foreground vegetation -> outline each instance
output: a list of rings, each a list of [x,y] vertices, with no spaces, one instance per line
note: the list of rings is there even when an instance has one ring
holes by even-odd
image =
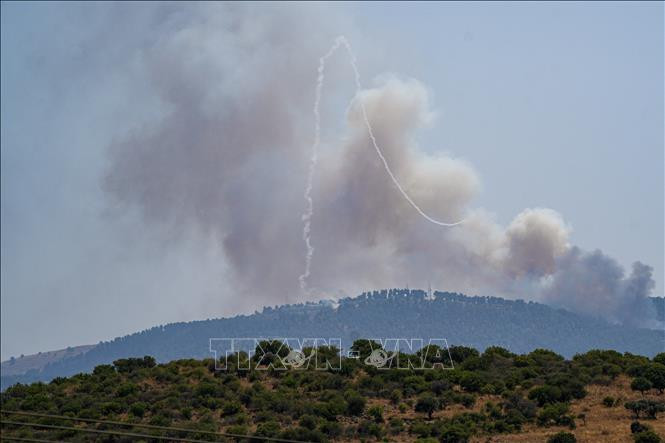
[[[131,432],[200,440],[225,441],[276,438],[304,441],[363,440],[463,442],[468,441],[541,441],[564,442],[584,440],[599,414],[595,407],[611,411],[613,430],[587,440],[661,442],[665,412],[665,352],[651,358],[611,351],[590,351],[568,360],[546,349],[519,356],[499,347],[490,347],[482,353],[462,345],[449,348],[455,369],[432,368],[437,348],[402,358],[418,361],[424,357],[426,369],[375,368],[364,361],[380,345],[359,339],[352,348],[360,358],[343,358],[339,369],[324,370],[281,368],[281,359],[290,351],[278,343],[262,343],[261,350],[249,361],[276,366],[267,370],[240,370],[234,362],[220,371],[213,360],[180,360],[158,365],[152,357],[115,360],[114,364],[97,366],[92,373],[56,379],[47,384],[15,385],[1,394],[3,421],[26,422],[55,426]],[[77,441],[135,441],[137,437],[82,432],[77,430],[2,424],[2,436]],[[93,420],[108,420],[162,427],[186,428],[194,432],[152,428],[122,427]],[[5,411],[23,411],[92,420],[85,423],[60,418],[11,415]],[[324,347],[309,351],[332,359],[338,350]],[[211,432],[234,434],[238,437],[225,437]],[[584,404],[592,395],[593,403]],[[249,359],[242,353],[240,361]]]

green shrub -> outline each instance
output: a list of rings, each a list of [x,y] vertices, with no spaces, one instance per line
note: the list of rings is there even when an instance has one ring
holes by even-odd
[[[523,398],[520,394],[514,393],[508,395],[503,403],[503,407],[506,413],[509,414],[514,411],[519,419],[520,415],[524,421],[535,418],[537,414],[537,405],[531,400]],[[512,417],[516,417],[514,413]]]
[[[569,408],[568,404],[562,403],[556,403],[554,404],[549,404],[542,409],[538,415],[538,423],[545,426],[556,425],[561,425],[574,427],[574,421],[572,417],[568,415]]]
[[[342,433],[342,425],[337,422],[326,421],[320,426],[320,430],[324,433],[331,438],[335,438],[339,437]]]
[[[278,422],[272,421],[267,421],[269,422],[260,423],[257,428],[254,434],[255,436],[268,437],[276,437],[280,432],[281,427]]]
[[[226,428],[224,432],[227,433],[237,435],[247,435],[249,434],[249,430],[247,426],[243,425],[234,425],[227,428]]]
[[[232,401],[226,401],[222,406],[222,415],[224,416],[228,416],[236,414],[242,410],[242,404],[239,402],[235,400],[230,400]]]
[[[431,426],[421,421],[417,421],[412,423],[409,429],[410,433],[417,436],[421,438],[425,438],[431,436]]]
[[[571,433],[562,431],[549,437],[547,441],[547,443],[574,443],[577,441],[575,436]]]
[[[630,426],[631,432],[633,434],[634,434],[646,431],[651,430],[651,426],[645,425],[637,421],[633,421]]]
[[[474,395],[470,394],[460,394],[458,397],[458,402],[463,406],[466,408],[471,408],[475,405],[476,398]]]
[[[381,425],[375,422],[367,420],[363,420],[358,427],[357,431],[360,436],[372,436],[377,439],[381,439],[385,435],[385,431]]]
[[[645,391],[649,391],[652,387],[653,386],[651,382],[647,378],[643,377],[636,377],[631,383],[631,389],[635,391],[639,391],[643,396]]]
[[[374,405],[368,409],[368,415],[377,423],[381,423],[384,421],[383,416],[383,407],[379,405]]]
[[[299,423],[301,427],[312,430],[316,428],[317,426],[317,420],[315,416],[306,414],[306,415],[301,416]]]
[[[639,433],[633,434],[633,438],[635,443],[660,443],[663,441],[659,435],[654,432],[649,430],[650,431],[644,431]]]
[[[561,401],[563,396],[561,391],[558,387],[549,385],[546,385],[534,388],[529,392],[528,398],[537,402],[538,406],[542,407],[547,404],[556,403]]]
[[[467,359],[473,357],[478,357],[479,353],[476,349],[464,346],[450,346],[449,349],[450,355],[454,363],[459,364],[463,362]]]
[[[665,365],[665,352],[664,352],[656,355],[652,360],[657,363],[659,363],[663,365]]]
[[[461,423],[446,423],[438,429],[439,436],[438,437],[440,442],[445,443],[464,443],[468,442],[473,432],[471,428]]]
[[[171,418],[166,416],[165,414],[159,414],[152,417],[149,422],[150,425],[159,426],[170,426],[171,424]]]
[[[397,417],[391,417],[389,421],[389,425],[391,434],[398,434],[404,430],[404,423],[402,419]]]
[[[460,385],[465,391],[470,392],[479,392],[485,383],[482,377],[476,373],[470,372],[465,372],[462,376],[460,380]]]
[[[647,368],[644,374],[644,377],[649,380],[653,387],[658,390],[662,394],[665,390],[665,365],[658,363],[651,363]]]
[[[366,401],[364,397],[360,396],[357,392],[353,391],[347,391],[346,395],[347,407],[347,411],[349,415],[355,416],[359,416],[364,412]]]
[[[123,373],[127,373],[135,371],[140,369],[147,368],[152,368],[156,366],[156,362],[154,358],[150,356],[146,356],[142,358],[134,358],[120,359],[113,362],[113,364],[118,372]]]
[[[112,401],[114,402],[107,402],[102,404],[101,407],[101,411],[103,415],[118,414],[124,412],[126,406],[116,401]]]
[[[452,386],[451,385],[447,380],[435,380],[430,383],[430,389],[436,396],[440,395],[446,391],[450,390]]]
[[[182,419],[186,420],[190,420],[192,417],[192,408],[188,407],[185,407],[180,410],[180,415]]]
[[[625,403],[625,408],[631,410],[635,416],[635,418],[639,418],[642,413],[647,417],[652,419],[656,419],[659,412],[665,412],[665,402],[660,401],[648,400],[644,400],[633,401]]]
[[[603,405],[607,407],[614,407],[615,405],[615,398],[611,396],[607,396],[603,398]]]
[[[399,404],[402,398],[402,394],[400,390],[399,389],[395,389],[390,393],[389,398],[392,403],[396,405]]]
[[[130,407],[129,412],[136,417],[140,418],[144,417],[147,405],[145,403],[141,402],[135,402],[137,403],[133,403]]]

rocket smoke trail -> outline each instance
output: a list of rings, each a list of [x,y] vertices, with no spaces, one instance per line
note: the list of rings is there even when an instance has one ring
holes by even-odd
[[[303,274],[299,276],[300,287],[305,292],[307,287],[306,279],[310,276],[311,263],[314,251],[310,238],[311,226],[311,218],[313,214],[313,201],[311,194],[315,169],[318,159],[318,149],[320,142],[320,115],[319,108],[324,78],[325,64],[326,60],[337,50],[342,42],[342,37],[338,37],[333,45],[330,49],[319,61],[317,84],[315,96],[315,102],[313,110],[315,117],[315,134],[308,174],[307,183],[304,195],[306,202],[306,210],[302,217],[304,222],[303,237],[307,248],[305,270]]]
[[[318,159],[318,150],[320,143],[320,114],[319,109],[325,70],[325,64],[328,58],[334,54],[339,47],[343,45],[348,53],[350,64],[353,70],[355,79],[356,93],[353,100],[358,99],[364,122],[373,146],[391,180],[405,199],[425,220],[438,226],[451,227],[461,224],[464,220],[451,223],[443,222],[435,219],[424,212],[413,200],[403,188],[390,168],[386,159],[379,147],[367,114],[364,102],[359,98],[362,90],[359,71],[357,67],[355,56],[347,39],[343,36],[338,36],[329,50],[319,61],[317,84],[313,111],[315,116],[315,134],[304,197],[306,201],[306,209],[302,217],[304,222],[303,235],[307,250],[305,261],[305,271],[299,276],[300,288],[307,293],[307,279],[310,273],[314,249],[311,243],[311,218],[313,214],[313,200],[311,194],[313,183],[313,178]]]

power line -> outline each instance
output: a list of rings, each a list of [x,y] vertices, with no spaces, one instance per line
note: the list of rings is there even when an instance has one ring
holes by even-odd
[[[49,418],[76,421],[87,423],[93,423],[133,427],[167,431],[196,433],[220,437],[241,438],[245,438],[282,443],[307,443],[302,441],[261,436],[256,436],[201,430],[145,424],[137,423],[133,423],[118,421],[104,420],[66,416],[32,412],[22,411],[0,410],[0,414],[9,414],[42,418]],[[80,428],[72,428],[78,430],[87,430]],[[152,438],[161,438],[163,437],[152,436]]]
[[[189,443],[210,443],[210,441],[173,437],[158,436],[154,435],[129,432],[115,431],[84,428],[79,428],[70,426],[52,425],[24,422],[20,422],[5,420],[1,420],[0,424],[7,425],[25,426],[50,429],[67,430],[81,432],[87,432],[100,434],[126,436],[129,437],[145,438],[170,441],[177,441]]]
[[[0,440],[17,441],[24,442],[47,443],[65,443],[64,441],[56,440],[47,440],[32,438],[19,437],[7,436],[0,434]]]

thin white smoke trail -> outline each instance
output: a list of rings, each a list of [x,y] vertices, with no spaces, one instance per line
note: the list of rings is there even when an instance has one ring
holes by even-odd
[[[309,169],[307,183],[304,195],[307,203],[306,210],[302,217],[304,222],[303,235],[307,250],[304,273],[299,278],[301,289],[307,292],[307,279],[310,275],[311,263],[314,251],[310,238],[311,226],[311,218],[313,214],[313,201],[311,195],[314,174],[318,158],[318,150],[320,143],[320,116],[319,109],[325,70],[325,62],[342,44],[348,53],[349,59],[355,77],[356,93],[353,100],[358,99],[365,125],[374,148],[391,180],[409,204],[426,220],[438,226],[451,227],[461,224],[464,220],[452,223],[443,222],[435,219],[424,212],[413,200],[403,188],[393,173],[377,142],[367,114],[364,102],[359,97],[362,90],[359,71],[356,63],[356,59],[349,42],[344,36],[338,36],[330,49],[319,61],[315,103],[313,111],[315,116],[315,135]]]
[[[326,60],[337,51],[342,41],[338,36],[330,50],[319,60],[318,74],[314,106],[313,110],[315,118],[315,134],[308,174],[304,197],[306,201],[306,209],[301,219],[304,221],[303,236],[307,250],[306,255],[305,272],[298,277],[302,291],[307,291],[307,279],[310,275],[311,263],[314,251],[310,238],[311,224],[311,218],[313,214],[313,201],[311,194],[313,183],[313,179],[318,158],[318,149],[320,142],[320,114],[319,109],[323,85]]]

